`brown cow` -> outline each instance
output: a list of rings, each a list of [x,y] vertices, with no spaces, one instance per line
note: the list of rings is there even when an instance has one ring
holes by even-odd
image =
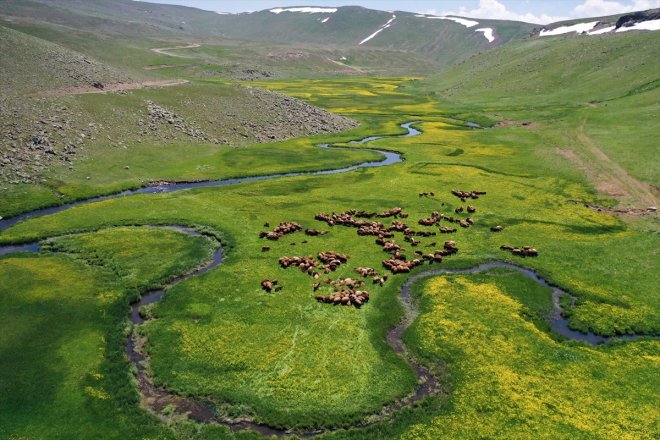
[[[262,289],[269,293],[273,290],[273,287],[277,284],[277,280],[262,279],[261,284]]]

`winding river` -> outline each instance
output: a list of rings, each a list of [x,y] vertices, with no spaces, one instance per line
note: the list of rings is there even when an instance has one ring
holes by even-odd
[[[434,269],[416,273],[408,278],[400,291],[400,299],[405,307],[405,318],[387,333],[387,342],[395,352],[399,354],[417,374],[419,384],[414,393],[385,407],[379,416],[386,416],[405,407],[409,407],[437,391],[439,387],[439,381],[428,368],[415,362],[408,354],[401,336],[419,313],[410,293],[412,284],[422,278],[443,275],[480,273],[494,268],[501,267],[516,271],[541,285],[552,288],[553,314],[548,320],[553,330],[569,339],[583,341],[593,344],[606,342],[610,339],[590,333],[586,334],[569,328],[567,320],[563,317],[559,299],[569,293],[551,284],[527,268],[503,262],[490,262],[466,269]],[[145,340],[132,331],[126,343],[127,356],[136,368],[136,376],[143,403],[157,414],[170,405],[176,406],[178,414],[188,413],[190,418],[202,422],[210,422],[222,424],[235,431],[253,430],[267,436],[284,436],[296,434],[302,437],[311,437],[328,431],[298,430],[288,430],[257,423],[248,418],[234,419],[218,417],[209,403],[177,395],[155,385],[147,373],[147,360],[142,349]],[[0,220],[0,232],[20,221],[60,212],[71,207],[131,195],[170,192],[202,187],[223,186],[247,182],[305,175],[318,175],[342,173],[362,168],[385,166],[403,161],[400,153],[383,150],[369,149],[385,156],[381,161],[366,162],[343,168],[309,172],[298,172],[188,183],[174,183],[158,186],[152,186],[70,203],[55,207],[36,210],[12,218]],[[144,323],[145,319],[140,313],[140,307],[159,301],[167,288],[162,288],[146,292],[139,301],[131,305],[130,320],[133,327]],[[218,243],[212,257],[205,265],[172,280],[167,287],[206,272],[220,265],[223,257],[222,246]],[[20,245],[0,245],[0,256],[15,252],[40,252],[39,242]],[[392,137],[406,137],[420,135],[420,131],[413,127],[414,121],[400,125],[407,130],[406,134]],[[178,225],[156,227],[175,229],[187,235],[202,235],[198,231]],[[372,136],[351,143],[362,144],[388,136]],[[374,417],[373,421],[354,426],[363,427],[378,423],[384,417]],[[338,149],[347,149],[320,143],[319,148]]]
[[[0,231],[7,229],[20,221],[52,214],[63,211],[72,207],[122,197],[138,194],[147,194],[166,193],[195,188],[227,186],[241,183],[268,180],[276,178],[293,177],[307,175],[322,175],[343,173],[362,168],[380,167],[395,164],[403,161],[401,153],[390,151],[365,148],[361,151],[373,151],[381,154],[385,157],[379,161],[365,162],[351,166],[327,170],[283,173],[236,178],[191,182],[176,182],[142,187],[138,189],[128,190],[113,194],[76,201],[52,207],[34,210],[20,215],[0,220]],[[412,121],[399,125],[407,130],[407,134],[390,136],[371,136],[358,141],[350,142],[360,144],[388,137],[410,137],[418,135],[422,132],[411,126],[420,121]],[[318,148],[337,150],[353,150],[350,148],[332,146],[328,144],[316,144]]]

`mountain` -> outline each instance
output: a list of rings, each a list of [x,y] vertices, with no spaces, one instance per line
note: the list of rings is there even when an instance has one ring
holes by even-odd
[[[600,35],[633,31],[651,31],[660,30],[660,8],[645,11],[641,11],[630,13],[584,19],[563,21],[550,24],[533,30],[532,35],[541,37],[571,34],[576,34],[588,36]]]
[[[103,34],[118,35],[212,35],[217,27],[217,14],[190,7],[142,2],[127,0],[22,0],[18,2],[13,0],[0,0],[0,14],[5,17],[10,17],[70,27],[77,30],[88,30]]]
[[[526,36],[537,26],[520,22],[497,20],[477,20],[454,17],[427,16],[399,11],[387,12],[352,6],[335,8],[287,7],[240,14],[222,14],[181,6],[163,5],[127,0],[25,0],[20,2],[0,0],[0,10],[5,18],[60,26],[107,35],[217,37],[283,44],[311,46],[343,50],[370,49],[413,52],[444,66],[465,59],[474,54]]]
[[[433,59],[441,65],[448,65],[468,57],[475,53],[496,47],[512,40],[525,37],[534,29],[535,25],[519,22],[496,20],[475,20],[456,17],[444,17],[423,15],[400,11],[379,11],[353,6],[333,8],[309,8],[300,7],[278,8],[251,13],[219,16],[223,35],[253,40],[274,41],[285,43],[332,46],[344,49],[355,48],[373,48],[397,51],[411,51]]]

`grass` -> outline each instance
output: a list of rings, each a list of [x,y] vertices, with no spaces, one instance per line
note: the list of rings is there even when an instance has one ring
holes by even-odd
[[[403,314],[397,296],[405,275],[392,276],[383,287],[369,285],[370,302],[360,309],[327,306],[313,300],[312,279],[294,268],[281,269],[276,260],[283,255],[314,255],[323,249],[346,253],[352,258],[331,277],[353,277],[356,266],[370,266],[379,270],[386,255],[371,237],[359,237],[354,229],[314,221],[315,213],[360,209],[377,212],[399,205],[411,214],[406,222],[418,230],[417,220],[436,210],[449,215],[462,203],[449,192],[453,189],[485,189],[488,194],[471,202],[477,209],[474,226],[446,237],[457,241],[460,252],[444,260],[441,266],[463,268],[494,259],[526,265],[579,298],[569,317],[573,327],[605,334],[660,333],[657,260],[658,236],[646,223],[633,223],[568,202],[575,199],[597,204],[607,197],[590,184],[589,176],[554,151],[556,145],[578,137],[577,127],[596,140],[621,136],[607,129],[608,110],[571,101],[567,90],[543,95],[544,105],[535,108],[523,92],[510,105],[498,102],[506,83],[499,90],[474,89],[454,95],[450,103],[431,93],[456,80],[444,77],[425,80],[403,77],[254,82],[357,119],[363,124],[349,133],[320,137],[312,142],[341,142],[359,154],[360,147],[346,142],[365,135],[402,133],[399,123],[419,119],[420,137],[377,139],[369,147],[400,151],[406,160],[396,165],[341,174],[274,179],[232,186],[117,198],[22,222],[0,234],[0,243],[19,242],[115,227],[119,229],[54,240],[56,248],[78,250],[58,278],[77,277],[75,267],[87,259],[115,269],[107,273],[123,286],[141,287],[140,280],[163,280],[170,269],[156,270],[157,263],[121,254],[131,244],[158,240],[164,255],[178,255],[165,238],[124,227],[153,224],[201,225],[222,233],[227,256],[221,267],[175,286],[151,311],[156,318],[144,326],[154,381],[177,393],[211,399],[223,414],[246,415],[275,426],[332,428],[351,425],[379,412],[384,405],[413,392],[417,377],[384,341],[387,331]],[[405,336],[410,352],[440,374],[446,392],[371,428],[328,433],[327,438],[456,438],[460,437],[651,438],[657,433],[657,339],[594,348],[580,343],[559,342],[548,333],[543,318],[550,308],[549,292],[514,273],[500,270],[473,276],[438,277],[419,285],[420,315]],[[306,139],[281,142],[260,173],[307,166],[323,155]],[[299,232],[270,243],[258,237],[266,222],[273,226],[282,221],[297,221],[305,227],[329,230],[330,234],[310,238]],[[198,159],[219,166],[208,173],[255,173],[254,150],[228,150],[226,158],[237,157],[235,164],[221,166],[222,159]],[[535,120],[538,125],[483,130],[467,130],[451,119],[460,114],[476,121]],[[222,438],[230,435],[222,428],[182,424],[166,432],[181,438]],[[522,260],[498,249],[501,244],[531,245],[539,249],[540,257]],[[628,96],[630,109],[622,123],[633,125],[633,102],[651,106],[649,91]],[[260,288],[262,278],[278,279],[282,292],[268,295]],[[648,154],[650,131],[640,130],[639,154]],[[420,250],[435,241],[441,244],[445,236],[421,238]],[[192,167],[192,161],[169,169],[173,177]],[[210,90],[222,81],[213,77],[198,86]],[[304,159],[291,164],[292,153],[305,148]],[[25,259],[27,267],[37,270],[41,257]],[[208,253],[207,243],[200,240],[197,259]],[[625,42],[649,44],[643,34]],[[421,199],[417,194],[431,190],[437,197]],[[489,227],[499,224],[506,228],[496,235]],[[576,154],[588,154],[588,150],[576,144]],[[10,267],[4,280],[20,270]],[[340,153],[332,151],[325,166]]]
[[[448,405],[428,423],[413,425],[401,438],[480,438],[489,437],[528,438],[532,436],[539,438],[652,438],[657,431],[657,365],[657,341],[621,344],[595,349],[575,344],[559,344],[525,320],[523,303],[510,294],[523,286],[528,301],[532,295],[544,295],[536,285],[517,274],[510,274],[504,277],[488,275],[435,278],[419,285],[416,294],[424,311],[407,336],[411,346],[416,347],[420,356],[429,361],[447,364],[454,388]],[[629,372],[621,381],[621,370]]]
[[[512,43],[456,65],[425,81],[411,86],[435,94],[445,101],[448,108],[460,114],[476,111],[494,120],[533,121],[545,139],[545,149],[549,154],[553,147],[574,150],[586,165],[597,168],[604,160],[597,154],[590,154],[575,133],[584,125],[587,136],[592,138],[602,152],[619,165],[636,180],[657,186],[657,173],[652,164],[658,160],[653,136],[658,109],[657,73],[658,69],[657,34],[650,32],[589,38],[573,37],[556,37],[524,40]],[[640,203],[644,201],[633,194],[630,201]],[[637,51],[646,46],[649,50]]]
[[[175,275],[189,270],[208,257],[209,244],[204,237],[190,237],[168,229],[116,228],[97,232],[52,239],[48,245],[59,254],[25,255],[0,259],[0,317],[2,324],[0,343],[0,363],[3,373],[0,397],[0,435],[4,438],[76,438],[94,436],[105,438],[145,437],[166,438],[171,435],[166,428],[138,407],[139,399],[131,381],[124,353],[127,301],[145,288],[160,285]],[[69,419],[75,413],[75,423]]]

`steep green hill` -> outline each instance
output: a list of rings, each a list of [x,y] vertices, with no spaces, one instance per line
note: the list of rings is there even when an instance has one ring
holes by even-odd
[[[535,38],[514,42],[454,66],[429,80],[435,90],[450,98],[466,102],[485,102],[510,106],[514,104],[538,106],[556,103],[599,101],[655,89],[659,78],[658,61],[660,57],[660,34],[650,32],[593,36],[586,38],[570,36]]]
[[[653,206],[659,184],[657,170],[657,126],[660,96],[660,32],[626,32],[591,36],[571,35],[533,38],[511,43],[451,67],[418,85],[427,92],[438,95],[462,117],[475,117],[475,113],[488,116],[485,120],[513,126],[511,130],[519,129],[538,130],[544,134],[542,139],[551,159],[557,151],[586,174],[603,196],[612,197],[630,206]],[[527,127],[515,127],[523,122]]]
[[[10,0],[0,0],[0,10],[3,16],[23,18],[71,27],[77,29],[92,30],[99,33],[115,35],[186,35],[213,34],[216,27],[215,19],[218,14],[188,7],[122,0],[23,0],[19,2]]]
[[[129,76],[119,70],[80,53],[57,44],[0,26],[0,78],[2,85],[1,96],[10,96],[22,93],[31,93],[59,87],[77,86],[83,84],[89,85],[95,82],[117,82],[130,80]]]

